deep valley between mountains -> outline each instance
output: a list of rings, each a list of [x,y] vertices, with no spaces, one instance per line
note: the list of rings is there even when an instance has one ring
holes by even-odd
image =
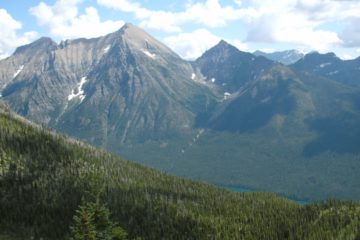
[[[285,52],[281,55],[267,56],[259,51],[253,54],[240,51],[223,40],[194,61],[185,61],[166,46],[133,24],[127,24],[118,31],[100,38],[67,40],[58,44],[48,38],[42,38],[30,44],[18,48],[12,56],[0,61],[0,100],[9,105],[11,109],[29,120],[112,152],[132,161],[175,175],[223,186],[238,187],[242,186],[261,191],[273,192],[294,198],[314,201],[332,198],[360,201],[360,59],[344,61],[332,54]]]

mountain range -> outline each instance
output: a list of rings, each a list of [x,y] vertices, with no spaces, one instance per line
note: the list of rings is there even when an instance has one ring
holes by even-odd
[[[258,50],[254,52],[253,51],[253,55],[259,56],[263,56],[274,61],[287,65],[293,64],[305,56],[306,55],[297,50],[289,50],[273,52],[269,53]]]
[[[359,60],[344,61],[331,54],[308,53],[296,62],[290,61],[286,65],[268,58],[240,51],[223,40],[194,61],[185,61],[166,46],[133,24],[127,24],[118,31],[99,38],[68,40],[58,44],[48,38],[42,38],[30,44],[18,48],[12,56],[0,61],[0,78],[1,100],[7,102],[14,111],[31,120],[87,142],[102,147],[131,160],[174,174],[225,186],[250,188],[262,191],[271,191],[303,199],[316,200],[328,198],[360,199],[359,155],[360,151],[360,115]]]
[[[292,65],[291,66],[295,69],[312,73],[325,77],[350,86],[360,87],[360,57],[352,60],[342,60],[333,53],[321,54],[317,52],[313,52],[308,54],[297,62]]]

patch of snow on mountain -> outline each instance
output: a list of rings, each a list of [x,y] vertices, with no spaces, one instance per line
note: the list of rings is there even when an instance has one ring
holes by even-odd
[[[225,92],[224,95],[224,100],[228,99],[231,95],[229,92]]]
[[[142,52],[149,57],[153,59],[157,58],[156,57],[156,54],[151,53],[148,51],[144,49],[142,49]]]
[[[193,81],[196,77],[196,74],[194,73],[192,73],[191,78]]]
[[[339,71],[336,70],[336,71],[329,72],[328,75],[333,75],[338,73]]]
[[[109,44],[107,47],[103,49],[104,53],[107,53],[109,50],[111,46]]]
[[[269,97],[267,97],[261,100],[260,102],[262,103],[266,103],[270,101],[271,99],[270,95]]]
[[[81,78],[81,80],[78,84],[77,88],[71,91],[73,92],[68,96],[68,101],[72,101],[71,100],[78,97],[79,98],[81,102],[85,99],[86,95],[84,94],[83,85],[87,82],[86,77],[82,77],[84,78]]]
[[[24,67],[24,65],[21,65],[17,71],[13,74],[13,78],[16,78],[23,69]]]
[[[3,85],[0,89],[0,99],[2,96],[2,91],[6,88],[7,84]]]
[[[284,57],[284,59],[289,59],[293,56],[291,52],[289,50]]]
[[[318,66],[321,68],[323,68],[329,65],[331,65],[331,63],[323,63]]]
[[[212,78],[211,81],[213,83],[215,83],[216,79],[214,78]]]

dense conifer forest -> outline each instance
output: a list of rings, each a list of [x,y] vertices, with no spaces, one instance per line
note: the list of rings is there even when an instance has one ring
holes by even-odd
[[[12,240],[27,239],[250,239],[360,239],[360,204],[356,202],[348,202],[329,200],[325,202],[302,205],[270,193],[235,193],[206,184],[167,175],[149,168],[123,160],[104,151],[54,133],[44,128],[29,123],[7,110],[1,110],[0,117],[0,239]],[[85,229],[90,230],[84,234]]]

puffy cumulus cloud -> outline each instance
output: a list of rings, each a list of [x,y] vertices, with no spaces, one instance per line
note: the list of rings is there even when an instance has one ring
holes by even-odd
[[[212,47],[218,43],[221,39],[221,38],[213,34],[206,29],[198,29],[194,31],[189,33],[180,33],[176,35],[167,37],[163,39],[164,43],[166,44],[183,58],[192,60],[197,58],[201,56],[204,52]],[[233,45],[242,50],[247,50],[247,45],[238,40],[225,40],[229,42],[229,43]]]
[[[88,37],[86,38],[97,37],[115,31],[124,25],[124,21],[101,21],[101,20],[96,8],[92,7],[86,8],[84,14],[79,14],[78,6],[83,0],[58,0],[52,5],[47,5],[46,3],[42,2],[29,10],[31,14],[35,16],[39,25],[47,28],[51,36],[57,37],[62,39],[82,37]]]
[[[139,8],[135,13],[135,17],[140,20],[140,24],[139,25],[144,28],[155,30],[158,30],[168,32],[181,32],[181,28],[179,22],[179,18],[176,13],[169,12],[165,11],[154,11],[142,8]]]
[[[308,49],[314,49],[322,51],[327,51],[334,47],[339,46],[351,47],[360,46],[360,1],[348,0],[280,0],[275,3],[271,0],[251,0],[251,4],[257,13],[251,21],[247,39],[249,41],[256,41],[286,43],[290,43],[297,44],[302,47],[307,46]],[[323,28],[324,25],[334,25],[336,24],[341,27],[331,29]],[[341,31],[342,27],[345,30]]]
[[[160,30],[168,32],[179,32],[180,30],[175,21],[175,17],[174,13],[170,12],[162,11],[153,11],[142,7],[139,3],[135,2],[131,2],[127,0],[97,0],[97,3],[102,6],[120,11],[134,14],[136,18],[142,20],[140,26],[156,30]]]
[[[227,41],[232,45],[239,49],[239,50],[244,51],[250,51],[252,50],[248,48],[250,47],[245,43],[242,42],[242,41],[235,39],[236,40],[231,39],[227,39],[229,40],[225,40]]]
[[[356,39],[360,39],[358,34],[354,33],[356,27],[360,31],[359,23],[350,24],[348,29],[342,35],[335,29],[330,30],[322,27],[324,25],[336,22],[342,25],[346,22],[355,17],[360,16],[360,2],[347,0],[342,1],[330,0],[295,0],[283,1],[261,0],[252,0],[251,5],[259,15],[253,17],[248,27],[249,28],[247,41],[262,42],[290,43],[311,49],[315,49],[321,51],[328,51],[334,47],[352,43],[360,44]]]
[[[252,18],[257,13],[251,8],[235,8],[231,6],[222,6],[218,0],[208,0],[202,3],[188,4],[186,10],[183,12],[178,13],[180,19],[184,22],[196,22],[204,25],[210,27],[221,27],[226,25],[227,21],[232,21],[240,19]]]
[[[257,13],[251,8],[244,8],[229,6],[224,6],[219,3],[219,0],[209,0],[202,2],[192,3],[192,1],[188,2],[184,11],[173,12],[167,11],[151,10],[143,7],[138,3],[125,0],[97,0],[98,4],[107,7],[121,11],[133,13],[136,19],[140,20],[140,26],[150,29],[166,31],[167,32],[181,32],[181,25],[188,23],[196,23],[208,27],[220,27],[225,26],[228,21],[232,21],[240,19],[248,19]],[[237,1],[239,5],[241,1]]]
[[[166,31],[167,32],[180,32],[181,30],[178,24],[176,17],[176,13],[164,11],[156,11],[147,9],[142,7],[139,3],[135,2],[131,2],[127,0],[97,0],[98,4],[106,7],[120,11],[129,13],[133,13],[136,18],[140,20],[140,26],[150,29]]]
[[[226,26],[229,21],[241,21],[246,27],[248,32],[246,41],[251,42],[284,43],[294,44],[305,49],[315,49],[319,51],[326,51],[338,45],[354,46],[360,45],[359,27],[360,5],[360,1],[346,0],[281,0],[277,1],[269,0],[250,0],[246,1],[238,0],[233,0],[233,5],[226,5],[217,0],[187,1],[184,11],[166,11],[152,10],[145,8],[138,2],[126,0],[97,0],[98,4],[124,12],[133,13],[135,18],[139,20],[140,26],[148,29],[161,30],[167,32],[182,32],[182,25],[190,23],[205,27],[213,28]],[[324,28],[321,26],[335,22],[350,22],[342,34],[338,30]]]
[[[0,9],[0,37],[1,35],[0,42],[0,59],[7,57],[14,48],[20,45],[23,45],[28,43],[33,40],[37,37],[37,33],[35,32],[27,32],[21,35],[17,34],[17,31],[21,29],[23,27],[22,26],[21,22],[17,21],[4,9]]]
[[[177,35],[173,36],[167,37],[162,41],[166,44],[172,49],[176,52],[182,57],[186,59],[195,59],[200,56],[207,50],[218,43],[222,39],[217,36],[213,35],[212,33],[205,29],[198,29],[190,33],[181,33]]]
[[[284,13],[277,15],[268,14],[260,18],[252,24],[248,33],[247,41],[282,43],[289,43],[307,47],[311,49],[315,49],[321,51],[326,51],[330,49],[335,45],[343,43],[336,32],[317,29],[318,24],[307,20],[302,14],[290,13]]]

